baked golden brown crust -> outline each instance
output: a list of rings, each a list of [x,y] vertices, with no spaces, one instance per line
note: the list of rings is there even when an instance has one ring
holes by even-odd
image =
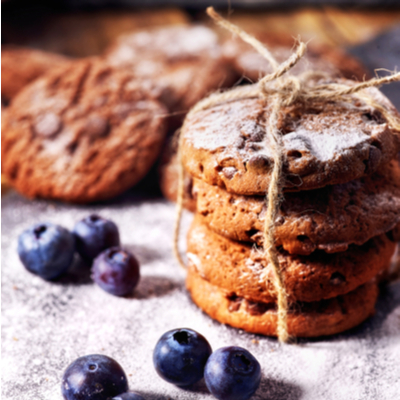
[[[12,46],[2,46],[1,55],[1,95],[3,100],[9,101],[23,88],[28,84],[49,70],[63,65],[70,61],[66,57],[56,54],[39,50]]]
[[[397,245],[385,235],[381,235],[370,240],[362,246],[350,246],[347,251],[333,254],[328,254],[322,251],[317,251],[308,256],[291,255],[281,249],[279,253],[279,261],[287,294],[292,301],[317,301],[338,296],[351,291],[370,280],[380,273],[388,268],[393,254]],[[201,276],[212,284],[234,293],[239,296],[255,301],[268,302],[275,301],[276,293],[273,282],[273,270],[260,250],[247,244],[233,241],[216,234],[200,223],[196,216],[188,235],[188,257],[190,264]]]
[[[41,197],[83,203],[107,199],[121,193],[139,181],[148,171],[158,156],[166,133],[165,118],[167,111],[165,107],[151,97],[142,83],[135,80],[129,71],[116,69],[96,58],[72,62],[49,73],[26,87],[14,100],[8,111],[2,127],[2,171],[13,186],[27,197]]]
[[[375,174],[346,183],[303,192],[285,193],[276,222],[275,241],[277,246],[281,246],[290,253],[307,255],[318,249],[331,253],[346,250],[350,244],[361,245],[373,237],[392,230],[400,221],[400,163],[393,159],[390,164],[383,166]],[[195,179],[193,185],[193,193],[197,203],[197,211],[203,223],[219,234],[235,240],[257,243],[262,246],[263,238],[262,232],[266,210],[265,196],[247,196],[232,194],[216,186],[209,185],[201,180]]]
[[[120,67],[127,67],[139,78],[150,79],[158,90],[158,99],[165,104],[169,110],[182,120],[186,112],[197,102],[211,92],[219,88],[230,86],[235,80],[237,76],[230,63],[224,57],[216,34],[210,29],[204,26],[178,25],[145,31],[137,32],[121,37],[106,53],[106,57],[112,65]]]
[[[295,303],[291,305],[288,315],[288,334],[297,337],[316,337],[336,334],[357,326],[374,313],[374,309],[378,293],[377,283],[370,282],[345,295],[323,301],[310,303]],[[186,282],[187,287],[195,304],[212,318],[222,323],[253,333],[276,337],[277,317],[275,303],[257,303],[246,300],[213,285],[200,277],[193,269],[189,269]]]
[[[355,103],[317,102],[297,103],[292,106],[283,108],[277,128],[283,133],[284,173],[284,189],[294,191],[315,189],[329,185],[344,183],[372,173],[395,157],[400,145],[400,133],[392,130],[377,110]],[[258,99],[249,99],[233,101],[195,113],[186,121],[183,132],[182,155],[184,166],[191,175],[212,185],[217,185],[233,193],[247,195],[263,195],[267,192],[273,163],[272,154],[268,139],[265,139],[265,125],[269,110],[270,104]],[[397,113],[389,101],[376,88],[369,88],[369,93],[379,103]]]

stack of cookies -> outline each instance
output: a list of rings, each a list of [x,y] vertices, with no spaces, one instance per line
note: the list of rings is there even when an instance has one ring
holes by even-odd
[[[400,132],[394,130],[378,109],[367,105],[355,97],[347,102],[314,100],[306,103],[298,102],[281,109],[278,127],[283,136],[284,162],[283,200],[276,220],[275,243],[279,253],[279,261],[289,302],[288,334],[299,337],[313,337],[338,333],[358,325],[374,312],[378,291],[377,283],[388,268],[396,246],[392,231],[400,221],[400,166],[396,155],[400,147]],[[195,218],[188,235],[188,267],[187,286],[195,303],[214,319],[249,332],[275,336],[277,331],[277,312],[273,270],[262,250],[266,205],[265,199],[273,167],[272,152],[266,134],[266,123],[272,105],[256,98],[227,101],[190,115],[182,129],[181,154],[184,167],[193,178],[193,194],[197,201]],[[377,88],[371,88],[366,91],[376,104],[395,114],[396,110]],[[333,78],[318,84],[344,82]]]

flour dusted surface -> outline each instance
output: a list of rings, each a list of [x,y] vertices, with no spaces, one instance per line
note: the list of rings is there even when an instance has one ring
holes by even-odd
[[[163,332],[176,327],[191,327],[205,335],[214,349],[230,344],[245,347],[257,357],[262,367],[263,379],[254,399],[284,400],[346,400],[393,399],[398,397],[400,382],[400,283],[394,283],[382,293],[374,317],[351,332],[317,341],[301,341],[296,345],[279,346],[276,340],[244,333],[214,322],[192,304],[184,288],[184,273],[173,258],[171,249],[174,214],[174,206],[162,200],[142,201],[129,198],[117,204],[77,207],[41,201],[30,202],[11,192],[3,197],[2,226],[2,398],[9,400],[61,400],[60,385],[62,373],[69,363],[81,355],[93,353],[106,354],[116,359],[126,371],[131,389],[136,390],[149,400],[212,399],[202,382],[189,392],[162,381],[152,366],[152,352],[155,344]],[[92,212],[113,219],[120,228],[122,243],[137,256],[141,264],[142,279],[133,297],[128,299],[110,296],[89,281],[88,274],[75,271],[57,283],[48,283],[26,272],[20,263],[16,251],[17,237],[22,230],[38,221],[51,221],[71,229],[75,222]],[[191,217],[186,216],[183,227],[185,231]],[[185,238],[183,233],[181,244],[184,249]]]

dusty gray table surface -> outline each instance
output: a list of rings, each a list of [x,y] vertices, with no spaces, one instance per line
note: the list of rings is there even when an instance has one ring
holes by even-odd
[[[165,331],[180,327],[191,327],[206,336],[214,349],[230,344],[245,347],[257,357],[262,367],[263,379],[254,399],[286,400],[309,399],[340,400],[397,399],[400,392],[400,282],[393,283],[381,292],[375,315],[362,325],[344,334],[318,340],[300,340],[294,345],[279,345],[275,339],[249,334],[217,323],[201,312],[191,301],[184,287],[184,273],[173,259],[171,247],[175,206],[161,199],[146,200],[135,196],[127,196],[117,202],[91,206],[74,206],[43,201],[29,201],[12,192],[2,198],[2,400],[61,400],[60,383],[63,372],[69,363],[78,357],[86,354],[101,353],[113,357],[122,365],[128,376],[131,389],[139,392],[147,399],[212,399],[203,382],[188,390],[182,390],[161,380],[153,369],[152,352],[158,339]],[[19,261],[16,250],[17,236],[26,228],[39,221],[51,221],[72,229],[74,222],[93,212],[114,220],[120,228],[122,243],[137,256],[141,264],[142,279],[131,298],[120,298],[109,295],[91,282],[89,271],[77,261],[70,273],[56,282],[46,282],[26,271]],[[187,228],[191,217],[187,214],[183,222],[183,230]]]

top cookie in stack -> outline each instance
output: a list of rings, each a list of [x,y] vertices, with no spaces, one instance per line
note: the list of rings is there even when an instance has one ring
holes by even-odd
[[[377,291],[376,278],[388,268],[396,244],[389,233],[400,220],[400,166],[395,158],[400,146],[400,133],[392,128],[379,109],[383,108],[398,116],[396,110],[378,89],[371,88],[366,91],[378,107],[367,105],[356,96],[347,101],[320,101],[297,102],[280,110],[278,128],[282,135],[284,157],[283,176],[283,200],[276,221],[275,243],[278,248],[280,266],[291,305],[288,316],[288,333],[295,336],[316,336],[337,333],[359,324],[373,312]],[[271,265],[257,246],[262,243],[266,209],[265,197],[270,182],[273,165],[272,149],[265,129],[271,110],[271,102],[252,98],[227,101],[190,115],[182,129],[181,152],[184,167],[194,178],[193,192],[197,198],[197,214],[188,238],[189,271],[187,285],[195,302],[216,320],[253,332],[269,335],[277,335],[276,291],[273,284],[274,276]],[[333,78],[319,81],[314,84],[343,83],[353,85],[348,81]],[[377,258],[373,268],[368,267],[373,253]]]
[[[286,191],[308,190],[346,182],[371,174],[394,158],[399,148],[399,134],[391,130],[379,111],[363,105],[355,100],[350,104],[315,101],[305,104],[300,102],[292,106],[283,108],[277,128],[283,135],[284,156],[286,160],[284,168],[285,176],[284,187]],[[270,112],[270,105],[259,99],[247,99],[229,102],[194,114],[186,123],[183,141],[183,162],[189,174],[210,184],[225,188],[228,192],[245,195],[265,195],[269,185],[272,162],[272,153],[268,139],[265,135],[265,124]],[[376,102],[386,108],[397,112],[389,101],[377,88],[369,88],[368,92]],[[341,82],[338,80],[319,83]]]

